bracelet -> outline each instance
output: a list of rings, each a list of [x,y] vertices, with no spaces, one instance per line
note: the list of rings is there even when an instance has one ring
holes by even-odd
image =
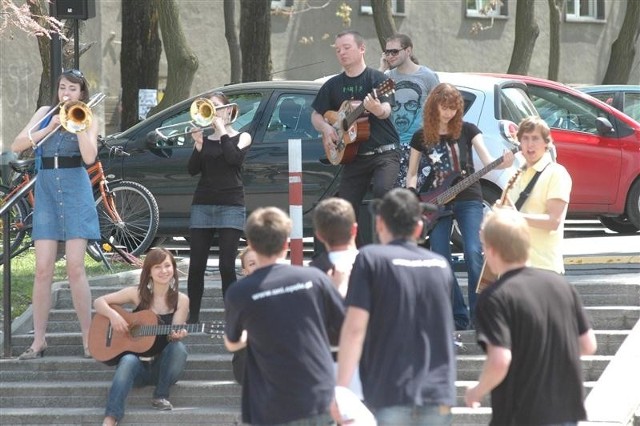
[[[29,141],[30,143],[32,148],[34,149],[36,148],[36,144],[32,138],[30,136]]]

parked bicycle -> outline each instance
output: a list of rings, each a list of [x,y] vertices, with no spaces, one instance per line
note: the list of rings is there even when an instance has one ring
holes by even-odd
[[[153,243],[159,222],[159,210],[153,194],[144,186],[133,181],[114,180],[112,176],[105,175],[102,163],[98,157],[95,163],[87,167],[94,192],[94,197],[99,219],[101,240],[101,245],[89,245],[87,251],[96,260],[104,259],[100,249],[119,251],[136,256],[143,254]],[[20,200],[12,206],[9,212],[10,252],[13,257],[27,250],[31,245],[30,234],[32,226],[33,207],[35,202],[33,189],[21,195]],[[34,165],[35,159],[11,161],[10,165],[14,172],[7,185],[0,185],[0,206],[20,192],[21,189],[37,178]],[[99,150],[109,149],[109,156],[124,156],[129,155],[119,146],[109,146],[102,138],[98,138]],[[0,228],[0,258],[4,252],[1,233],[4,228]]]

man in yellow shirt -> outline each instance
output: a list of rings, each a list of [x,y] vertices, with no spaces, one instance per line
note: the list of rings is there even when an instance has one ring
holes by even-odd
[[[540,173],[526,200],[519,210],[527,222],[530,228],[531,242],[529,261],[530,266],[551,270],[561,274],[565,273],[561,247],[565,222],[572,184],[571,178],[565,167],[553,161],[549,149],[551,143],[550,130],[547,124],[538,117],[530,117],[523,120],[520,124],[517,136],[521,146],[521,152],[526,162],[526,168],[509,193],[509,199],[514,205],[536,174]]]

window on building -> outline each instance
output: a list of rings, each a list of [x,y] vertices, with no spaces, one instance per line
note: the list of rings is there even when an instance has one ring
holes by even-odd
[[[603,21],[605,18],[604,0],[566,0],[566,21]]]
[[[271,8],[272,10],[277,9],[281,9],[293,7],[294,1],[295,0],[271,0]]]
[[[466,0],[466,17],[485,17],[489,18],[500,17],[504,17],[508,16],[508,4],[507,0]]]
[[[403,16],[406,14],[405,7],[405,0],[392,0],[391,3],[392,10],[392,14],[396,16]],[[371,0],[360,0],[359,11],[360,9],[360,14],[365,15],[372,15],[373,13],[371,4]]]

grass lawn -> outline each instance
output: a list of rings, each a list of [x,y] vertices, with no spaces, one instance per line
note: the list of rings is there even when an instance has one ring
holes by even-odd
[[[35,257],[34,250],[30,249],[18,256],[11,259],[11,316],[13,320],[25,311],[31,302],[33,284],[35,267]],[[96,261],[87,255],[85,259],[86,272],[89,277],[108,274],[109,272],[104,264]],[[62,281],[66,281],[66,265],[63,258],[55,263],[54,282]],[[111,265],[114,273],[137,269],[136,267],[124,262],[112,262]],[[4,295],[4,291],[3,286],[0,286],[0,300]],[[4,273],[4,266],[0,266],[0,273]]]

